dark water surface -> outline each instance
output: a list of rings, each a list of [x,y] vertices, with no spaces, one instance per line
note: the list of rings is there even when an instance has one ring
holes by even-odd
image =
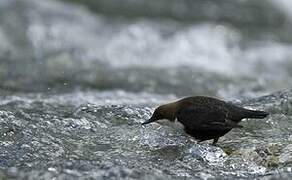
[[[289,1],[268,1],[264,3],[259,0],[231,1],[175,0],[144,0],[132,1],[100,0],[72,1],[36,0],[1,0],[0,6],[0,179],[186,179],[231,178],[254,179],[290,179],[292,167],[292,80],[292,59],[290,7]],[[171,127],[156,123],[142,128],[141,123],[147,119],[157,105],[188,95],[205,95],[221,97],[239,104],[248,108],[266,110],[272,114],[264,120],[246,120],[241,123],[245,128],[233,130],[221,139],[217,148],[206,143],[198,144],[186,134]]]

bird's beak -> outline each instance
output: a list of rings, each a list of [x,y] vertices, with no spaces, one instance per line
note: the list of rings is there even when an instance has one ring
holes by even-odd
[[[157,120],[156,119],[152,117],[150,119],[142,123],[142,125],[145,125],[153,122]]]

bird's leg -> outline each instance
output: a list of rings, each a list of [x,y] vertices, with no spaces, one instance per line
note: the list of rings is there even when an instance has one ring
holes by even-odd
[[[212,145],[216,145],[217,141],[218,143],[219,137],[217,137],[213,139],[213,141]]]

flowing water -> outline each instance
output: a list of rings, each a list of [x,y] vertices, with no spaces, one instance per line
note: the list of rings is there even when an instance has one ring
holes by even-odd
[[[215,179],[231,179],[235,178],[248,179],[288,179],[292,178],[292,54],[291,36],[292,28],[289,1],[270,0],[264,3],[259,0],[234,1],[226,0],[219,2],[208,0],[140,0],[136,1],[98,0],[75,1],[35,0],[0,0],[0,171],[0,179]],[[155,123],[141,127],[141,123],[148,119],[155,108],[159,105],[189,95],[206,95],[220,97],[248,108],[268,111],[271,115],[267,118],[260,120],[246,119],[241,123],[245,128],[233,130],[219,140],[218,146],[210,146],[210,142],[198,143],[183,132],[162,123]]]

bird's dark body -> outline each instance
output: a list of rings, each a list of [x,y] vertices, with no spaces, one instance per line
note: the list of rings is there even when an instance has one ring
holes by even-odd
[[[213,131],[207,130],[192,130],[186,129],[186,133],[198,140],[203,141],[207,140],[214,139],[218,138],[224,135],[230,131],[232,129],[224,130],[211,130]]]
[[[184,125],[186,133],[197,139],[201,141],[218,138],[224,135],[237,125],[236,123],[241,121],[246,115],[247,117],[246,109],[236,106],[214,98],[198,96],[195,98],[191,98],[193,97],[183,99],[179,101],[181,104],[178,108],[176,114],[178,121]],[[235,122],[234,124],[230,125],[225,124],[226,119]]]
[[[198,140],[202,141],[212,139],[214,139],[214,145],[218,140],[219,138],[227,133],[234,128],[238,128],[243,127],[237,124],[243,119],[246,118],[264,118],[269,114],[263,111],[259,111],[249,110],[223,101],[215,98],[202,96],[195,96],[182,99],[173,103],[171,103],[158,107],[151,118],[143,124],[151,123],[159,119],[168,119],[171,121],[177,120],[184,125],[184,129],[186,133]]]

